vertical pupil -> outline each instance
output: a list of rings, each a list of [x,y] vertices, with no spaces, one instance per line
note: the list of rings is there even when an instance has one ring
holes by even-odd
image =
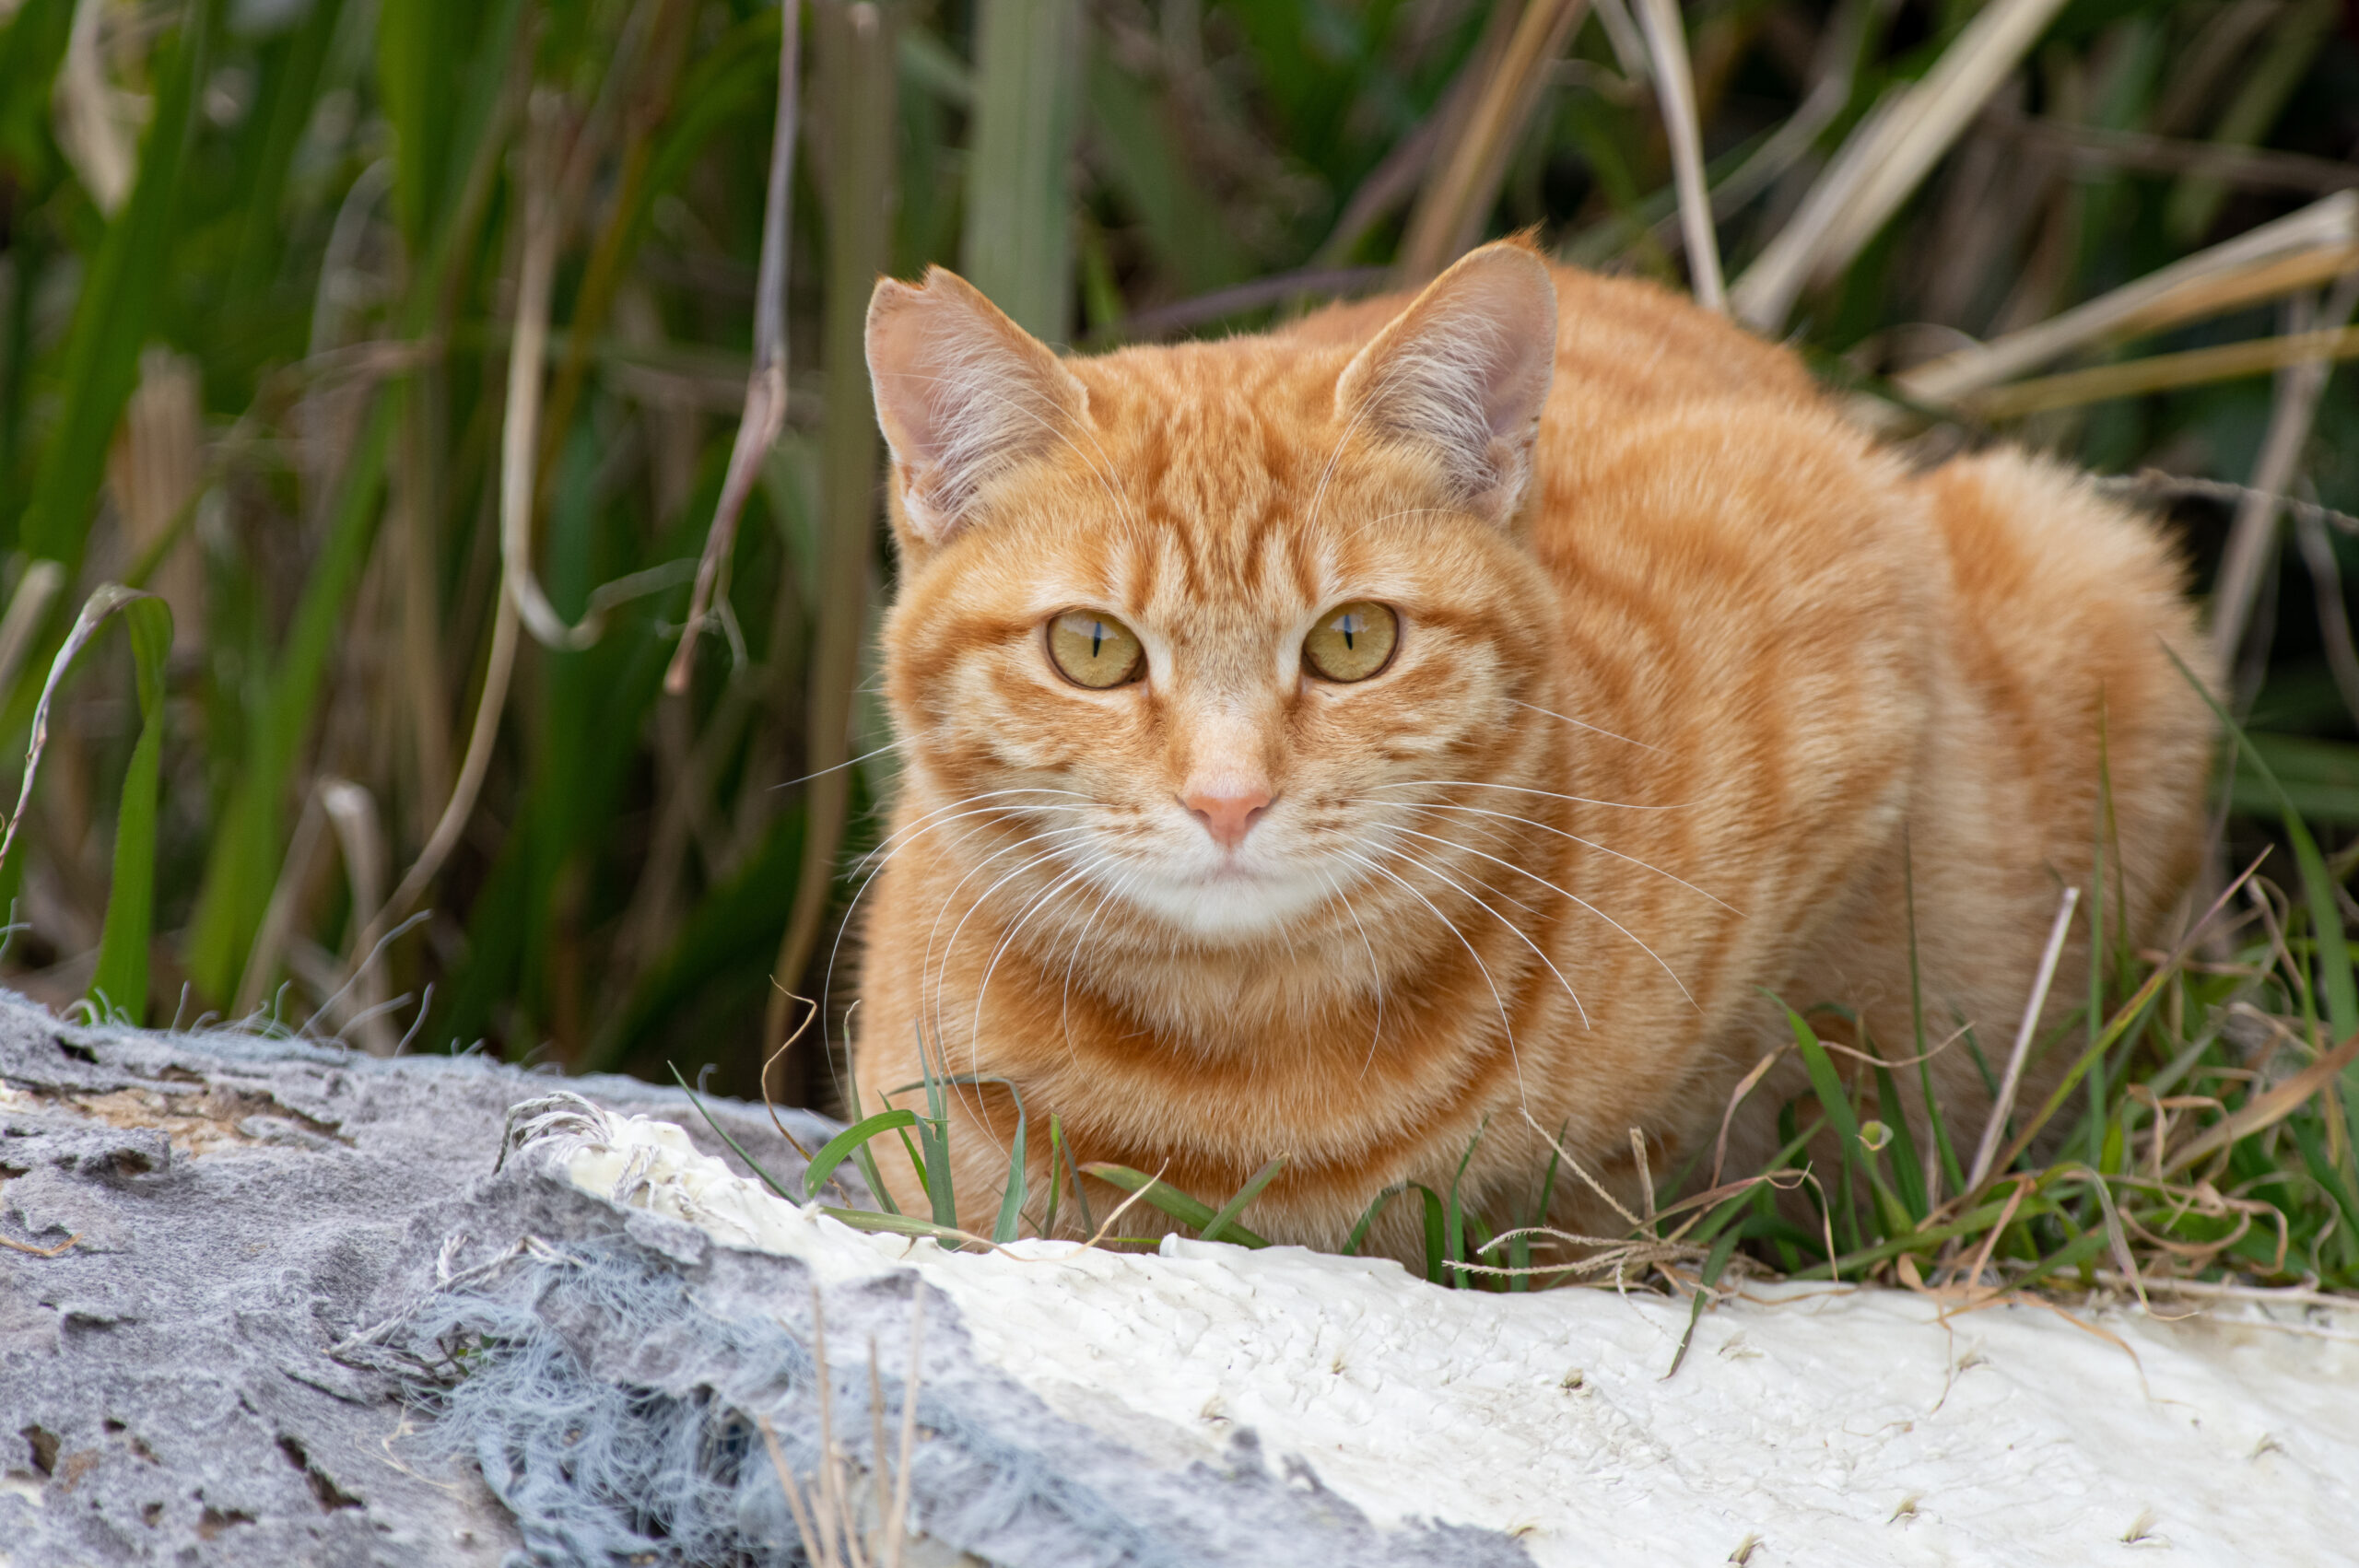
[[[1105,633],[1104,624],[1099,621],[1092,621],[1092,658],[1096,659],[1099,654]]]
[[[1344,639],[1347,649],[1354,649],[1356,646],[1356,634],[1359,628],[1359,617],[1354,614],[1346,614],[1338,618],[1337,628]]]

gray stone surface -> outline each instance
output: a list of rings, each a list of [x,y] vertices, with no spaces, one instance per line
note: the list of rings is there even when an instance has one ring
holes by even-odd
[[[0,1237],[44,1247],[80,1237],[54,1258],[0,1247],[0,1561],[22,1568],[56,1563],[497,1563],[522,1542],[515,1522],[466,1466],[421,1470],[398,1378],[328,1356],[401,1261],[413,1225],[432,1229],[491,1174],[508,1106],[546,1090],[554,1080],[478,1059],[438,1057],[380,1061],[314,1043],[227,1034],[166,1036],[65,1027],[24,1000],[1,993]],[[722,1152],[678,1092],[607,1077],[573,1084],[610,1106],[686,1121]],[[720,1102],[714,1109],[758,1160],[797,1164],[760,1110]]]
[[[471,1058],[369,1059],[312,1042],[229,1034],[163,1035],[69,1026],[0,991],[0,1568],[108,1564],[768,1563],[801,1561],[756,1421],[769,1420],[792,1466],[807,1476],[819,1463],[814,1302],[826,1313],[841,1450],[866,1465],[872,1338],[887,1410],[899,1410],[910,1281],[898,1275],[815,1293],[800,1263],[713,1246],[698,1231],[584,1195],[523,1157],[495,1172],[510,1107],[564,1087],[609,1108],[679,1121],[710,1153],[723,1150],[679,1093],[615,1077],[562,1081]],[[1069,1422],[976,1356],[948,1304],[929,1301],[911,1510],[931,1539],[924,1560],[1028,1564],[1510,1564],[1528,1561],[1507,1537],[1449,1527],[1379,1531],[1298,1465],[1273,1474],[1248,1432],[1221,1466],[1166,1471]],[[801,1165],[757,1106],[709,1101],[710,1110],[769,1170],[790,1181]],[[831,1130],[820,1118],[792,1112],[805,1143]]]

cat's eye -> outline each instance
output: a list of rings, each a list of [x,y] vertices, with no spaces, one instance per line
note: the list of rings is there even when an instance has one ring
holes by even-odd
[[[1145,673],[1145,654],[1140,639],[1127,626],[1097,612],[1083,610],[1060,614],[1048,624],[1048,643],[1050,659],[1062,673],[1079,685],[1094,689],[1109,688],[1140,679]]]
[[[1399,630],[1396,614],[1390,607],[1372,602],[1355,602],[1337,606],[1321,616],[1302,645],[1304,661],[1315,675],[1342,684],[1361,681],[1379,673],[1389,662],[1398,643]]]

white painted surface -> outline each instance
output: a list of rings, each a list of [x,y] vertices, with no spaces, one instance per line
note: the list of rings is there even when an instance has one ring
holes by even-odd
[[[1662,1298],[1574,1288],[1517,1296],[1442,1291],[1392,1263],[1173,1240],[1145,1258],[1034,1241],[981,1256],[857,1233],[731,1175],[668,1123],[613,1119],[562,1154],[573,1181],[589,1191],[696,1223],[722,1244],[802,1258],[827,1281],[910,1268],[957,1305],[979,1351],[1062,1413],[1170,1466],[1219,1457],[1236,1428],[1255,1428],[1271,1463],[1299,1455],[1333,1491],[1381,1523],[1416,1516],[1518,1533],[1541,1565],[1718,1563],[1753,1541],[1748,1564],[2089,1564],[2146,1552],[2172,1564],[2359,1563],[2359,1314],[2227,1305],[2178,1324],[2108,1308],[2087,1319],[2119,1345],[2036,1305],[1986,1309],[1941,1322],[1932,1303],[1900,1292],[1768,1286],[1707,1314],[1681,1373],[1664,1380],[1688,1308]]]

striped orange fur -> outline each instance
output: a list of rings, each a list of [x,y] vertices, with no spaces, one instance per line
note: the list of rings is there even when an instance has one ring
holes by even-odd
[[[1030,1116],[1032,1191],[1045,1193],[1050,1112],[1080,1159],[1122,1162],[1217,1202],[1277,1154],[1289,1163],[1245,1218],[1267,1237],[1333,1247],[1379,1189],[1410,1179],[1445,1189],[1472,1142],[1461,1194],[1497,1216],[1527,1210],[1551,1132],[1607,1187],[1635,1193],[1630,1129],[1644,1132],[1656,1175],[1713,1138],[1735,1079],[1788,1037],[1773,992],[1849,1040],[1847,1008],[1892,1056],[1911,1041],[1907,870],[1930,1027],[1969,1025],[1995,1059],[2013,1034],[2061,888],[2090,881],[2103,763],[2113,811],[2106,905],[2134,946],[2158,941],[2195,868],[2210,724],[2165,649],[2204,667],[2180,569],[2158,532],[2055,463],[2001,448],[1919,474],[1846,421],[1789,354],[1654,287],[1555,268],[1507,242],[1476,251],[1421,294],[1331,309],[1276,333],[1058,359],[949,274],[878,287],[868,329],[903,572],[886,631],[886,687],[906,770],[865,919],[854,1073],[864,1107],[912,1103],[921,1033],[943,1069],[1014,1084]],[[1015,1106],[1001,1083],[959,1088],[952,1136],[962,1216],[984,1227],[997,1206]],[[1401,628],[1391,665],[1356,684],[1322,681],[1299,658],[1316,618],[1352,600],[1391,606]],[[1058,673],[1042,627],[1073,609],[1118,621],[1144,644],[1144,680],[1088,690]],[[1936,1081],[1969,1141],[1987,1102],[1963,1047],[1935,1058]],[[1746,1101],[1731,1164],[1766,1153],[1791,1063]],[[2083,922],[2048,1003],[2052,1021],[2087,992]],[[1569,1176],[1558,1182],[1558,1223],[1595,1226],[1594,1199]],[[1417,1252],[1405,1203],[1379,1230],[1382,1250]],[[922,1204],[898,1154],[879,1158],[905,1210]]]

